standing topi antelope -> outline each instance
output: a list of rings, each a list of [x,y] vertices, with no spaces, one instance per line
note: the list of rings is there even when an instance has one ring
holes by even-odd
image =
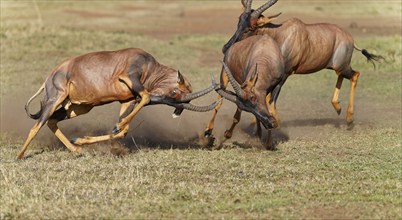
[[[179,116],[184,109],[201,112],[212,110],[220,102],[215,102],[208,106],[194,106],[188,102],[206,94],[215,89],[216,84],[199,92],[193,93],[191,85],[180,72],[158,63],[152,55],[140,49],[133,48],[114,51],[106,51],[90,53],[67,60],[54,69],[40,88],[28,101],[25,107],[30,118],[38,120],[30,131],[26,141],[17,157],[22,158],[28,146],[45,122],[59,140],[70,150],[74,152],[80,152],[81,148],[76,145],[89,144],[123,137],[127,134],[130,122],[143,106],[155,104],[164,104],[175,107],[174,116]],[[119,101],[121,105],[119,121],[114,128],[112,134],[92,137],[77,138],[70,142],[57,127],[58,122],[89,112],[93,107],[109,103]],[[45,89],[45,95],[41,103],[41,110],[35,114],[29,114],[28,107],[32,100],[40,94]]]
[[[338,76],[335,90],[332,99],[332,104],[339,115],[341,111],[341,107],[338,100],[340,89],[344,78],[349,79],[351,83],[351,87],[346,120],[348,124],[353,123],[354,100],[355,90],[360,73],[351,68],[351,60],[354,49],[361,51],[369,62],[377,61],[383,57],[371,54],[367,50],[358,48],[354,43],[352,35],[333,24],[322,23],[312,24],[306,24],[296,18],[291,19],[286,21],[281,24],[273,24],[270,22],[281,14],[265,17],[261,14],[279,0],[271,0],[255,10],[251,9],[252,0],[241,0],[244,7],[244,11],[240,16],[236,31],[229,41],[225,44],[222,50],[224,54],[234,43],[254,35],[270,35],[278,44],[285,61],[285,72],[279,85],[272,94],[275,104],[282,86],[291,74],[307,74],[316,72],[323,69],[333,69]]]
[[[221,89],[217,89],[219,95],[237,104],[238,107],[233,120],[232,126],[224,134],[226,138],[231,138],[234,127],[240,120],[242,110],[250,112],[254,114],[258,121],[262,122],[263,126],[268,130],[268,140],[265,147],[272,149],[272,144],[271,129],[278,127],[279,122],[272,113],[274,107],[271,102],[270,94],[281,80],[284,70],[284,61],[277,43],[270,36],[264,35],[262,36],[253,36],[234,44],[226,51],[222,70],[220,75],[221,81]],[[212,133],[214,122],[217,112],[221,106],[221,103],[216,108],[204,134],[208,139],[210,145],[213,141]],[[229,81],[234,89],[235,95],[225,91]],[[261,139],[261,128],[258,123],[257,134]]]

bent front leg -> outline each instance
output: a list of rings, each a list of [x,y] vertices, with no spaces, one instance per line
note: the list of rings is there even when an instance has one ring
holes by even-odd
[[[239,122],[241,118],[241,111],[238,107],[234,116],[232,125],[231,126],[228,130],[226,130],[224,134],[225,138],[230,139],[232,136],[233,131],[235,127]]]
[[[126,126],[125,128],[118,133],[116,134],[105,135],[99,136],[88,136],[81,138],[77,138],[71,141],[74,144],[79,145],[92,144],[100,142],[105,141],[116,139],[124,138],[128,131],[129,127],[130,126]]]
[[[128,133],[129,125],[127,125],[122,131],[115,134],[104,135],[100,136],[86,136],[82,138],[76,138],[71,141],[73,143],[77,145],[91,144],[103,141],[111,140],[126,137],[124,136]],[[121,121],[121,120],[132,112],[137,101],[138,100],[133,100],[128,102],[122,103],[122,105],[120,111],[120,117],[119,121]]]

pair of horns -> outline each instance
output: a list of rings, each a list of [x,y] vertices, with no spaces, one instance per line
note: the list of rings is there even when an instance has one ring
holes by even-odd
[[[251,17],[257,18],[266,10],[276,3],[279,0],[271,0],[269,1],[255,10],[251,13]],[[241,4],[242,3],[244,8],[245,8],[244,12],[247,13],[251,12],[251,8],[252,0],[241,0]]]
[[[216,89],[219,85],[213,80],[212,85],[200,91],[192,93],[186,94],[181,98],[181,102],[187,102],[200,97],[203,96]]]
[[[220,99],[207,106],[196,106],[190,103],[182,103],[175,105],[175,107],[179,107],[185,109],[198,112],[205,112],[209,111],[213,109],[220,103],[222,99]]]
[[[200,97],[203,96],[216,89],[219,85],[213,79],[212,84],[212,85],[200,91],[192,93],[186,94],[180,98],[180,103],[172,103],[166,102],[166,103],[158,98],[154,98],[154,100],[153,100],[155,104],[160,103],[164,103],[170,105],[171,105],[177,108],[181,108],[193,111],[202,112],[210,111],[211,110],[215,108],[220,102],[220,100],[217,101],[209,105],[205,106],[196,106],[188,102],[192,100]],[[182,74],[178,70],[177,75],[177,83],[181,84],[185,84],[185,80]]]
[[[246,99],[246,95],[240,84],[234,79],[233,75],[228,67],[225,63],[221,61],[222,64],[226,73],[227,73],[228,79],[234,90],[237,96],[242,99]],[[254,74],[251,76],[250,81],[252,84],[254,86],[258,78],[258,76],[257,63],[256,66]]]

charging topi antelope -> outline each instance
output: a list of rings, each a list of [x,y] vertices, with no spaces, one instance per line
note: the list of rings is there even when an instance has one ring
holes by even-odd
[[[362,52],[369,62],[377,61],[383,57],[371,54],[367,50],[358,48],[354,43],[353,38],[349,33],[343,30],[336,25],[324,23],[312,24],[306,24],[296,18],[291,19],[286,21],[281,24],[274,24],[270,22],[281,14],[279,14],[269,17],[265,17],[261,14],[279,0],[270,0],[256,10],[251,9],[252,0],[241,0],[245,11],[240,16],[236,31],[229,41],[225,44],[222,50],[224,54],[234,43],[254,35],[269,35],[278,43],[285,61],[285,72],[279,85],[272,94],[275,104],[282,86],[290,74],[304,74],[313,73],[323,69],[333,69],[338,76],[335,90],[332,99],[332,104],[339,115],[341,112],[341,107],[338,100],[340,89],[344,78],[349,79],[351,83],[351,86],[346,120],[349,124],[353,122],[354,100],[355,90],[360,73],[351,68],[351,60],[354,49]]]
[[[221,89],[217,89],[219,95],[237,104],[238,107],[233,120],[232,126],[224,134],[226,138],[230,138],[234,128],[239,121],[241,116],[241,111],[244,110],[253,113],[257,120],[257,122],[261,122],[268,131],[268,140],[265,146],[270,150],[272,147],[271,128],[278,128],[279,123],[274,114],[272,114],[274,107],[270,94],[280,81],[284,70],[284,61],[277,43],[270,37],[265,35],[263,36],[254,36],[233,44],[225,54],[223,66],[221,73]],[[212,132],[215,118],[221,104],[219,104],[215,109],[212,117],[203,135],[208,139],[210,145],[213,141]],[[225,90],[229,81],[235,92],[235,95]],[[257,123],[257,134],[261,139],[261,130],[260,123]]]
[[[114,51],[106,51],[90,53],[67,60],[54,69],[34,96],[29,99],[25,107],[30,118],[38,120],[30,131],[26,141],[17,157],[22,158],[28,146],[45,122],[59,140],[71,151],[78,152],[82,149],[76,145],[89,144],[123,137],[127,134],[130,122],[143,106],[155,104],[164,104],[175,107],[174,116],[179,116],[184,109],[201,112],[209,111],[216,107],[219,101],[207,106],[195,106],[189,103],[192,100],[208,93],[216,88],[216,84],[196,93],[192,93],[192,87],[185,77],[178,71],[158,63],[152,55],[140,49],[133,48]],[[57,122],[89,112],[93,107],[109,103],[118,100],[121,104],[119,121],[113,130],[112,134],[92,137],[77,138],[70,142],[57,127]],[[41,104],[40,112],[31,115],[28,110],[29,103],[45,89],[45,94]]]

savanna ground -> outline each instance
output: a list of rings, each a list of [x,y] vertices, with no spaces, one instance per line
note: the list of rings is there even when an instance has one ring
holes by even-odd
[[[332,71],[326,70],[311,75],[290,77],[283,89],[277,105],[283,126],[274,132],[277,151],[265,151],[254,137],[250,114],[245,113],[231,140],[223,141],[222,133],[230,124],[236,106],[226,101],[218,115],[214,132],[218,144],[223,143],[223,149],[206,149],[199,145],[198,139],[212,113],[184,112],[180,119],[171,119],[172,108],[164,106],[145,107],[132,122],[129,134],[124,140],[89,146],[87,153],[76,155],[69,152],[59,143],[47,127],[43,128],[26,153],[27,158],[19,161],[14,159],[34,122],[24,113],[24,104],[38,89],[51,69],[67,58],[93,51],[112,50],[129,47],[140,47],[154,55],[162,63],[178,69],[188,77],[196,90],[210,84],[210,74],[219,75],[222,46],[234,32],[241,9],[239,1],[84,1],[1,1],[1,122],[0,145],[0,219],[129,218],[232,218],[385,219],[401,219],[402,215],[401,86],[401,1],[299,1],[281,0],[264,14],[283,13],[276,22],[297,16],[307,22],[329,22],[337,24],[353,34],[358,45],[387,58],[374,69],[359,52],[355,52],[352,66],[361,72],[356,95],[354,125],[346,126],[345,111],[348,102],[349,82],[345,79],[341,92],[342,115],[338,116],[330,103],[337,77]],[[61,123],[61,129],[70,137],[109,133],[117,120],[119,104],[112,104],[93,109],[89,114]],[[194,102],[203,105],[217,98],[215,93]],[[261,5],[262,1],[256,1],[254,7]],[[38,108],[37,100],[31,111]]]

